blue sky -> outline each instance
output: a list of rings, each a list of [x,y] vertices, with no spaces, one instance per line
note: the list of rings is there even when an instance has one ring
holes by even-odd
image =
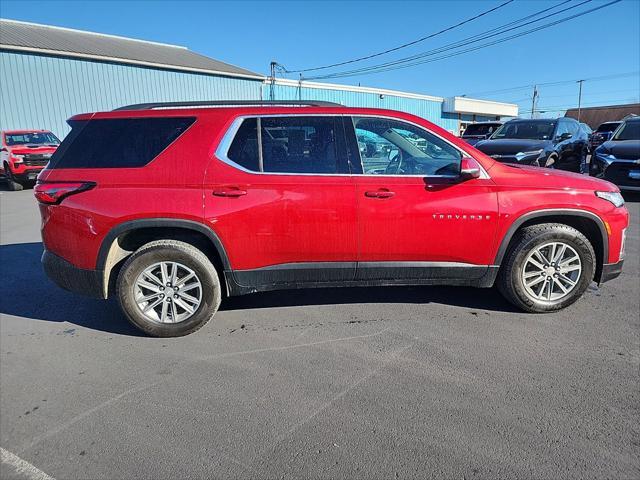
[[[501,4],[506,0],[474,1],[353,1],[298,2],[116,1],[54,1],[2,0],[0,11],[2,17],[183,45],[194,51],[258,72],[267,73],[269,62],[274,59],[291,70],[334,63],[392,48],[438,31]],[[532,84],[608,76],[640,70],[640,0],[625,0],[612,6],[553,27],[481,50],[409,68],[368,75],[322,81],[395,89],[442,96],[462,95],[519,103],[524,108],[530,108],[531,87],[502,92],[484,93]],[[548,1],[516,0],[491,14],[410,47],[348,67],[367,66],[427,51],[488,30],[557,4],[563,0]],[[587,106],[640,101],[640,77],[633,76],[586,81],[583,88],[583,104]],[[577,83],[541,86],[538,107],[553,116],[577,102]],[[594,1],[523,29],[529,28],[607,3],[600,0]],[[573,0],[557,10],[577,4],[585,0]],[[325,71],[342,71],[343,67]]]

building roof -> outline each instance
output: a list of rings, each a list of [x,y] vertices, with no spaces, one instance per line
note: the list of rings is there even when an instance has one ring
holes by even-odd
[[[42,54],[72,57],[145,66],[158,68],[263,80],[264,76],[193,52],[184,47],[71,29],[4,19],[0,19],[0,49],[5,50],[34,52]]]
[[[640,103],[617,105],[609,106],[587,107],[581,109],[580,114],[580,121],[587,124],[593,129],[597,128],[601,124],[610,121],[619,121],[631,114],[640,115]],[[566,110],[565,117],[578,119],[578,108]]]

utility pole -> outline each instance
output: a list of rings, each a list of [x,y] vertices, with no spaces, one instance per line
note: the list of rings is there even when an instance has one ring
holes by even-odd
[[[269,98],[272,102],[275,98],[275,73],[277,62],[271,60],[270,65],[270,91]]]
[[[538,97],[537,85],[534,85],[533,90],[532,103],[531,112],[531,116],[532,120],[534,118],[534,114],[536,110],[536,105]]]
[[[578,108],[578,112],[577,117],[578,122],[580,122],[581,114],[581,105],[582,91],[582,87],[584,80],[578,80],[577,82],[579,85],[579,89]]]

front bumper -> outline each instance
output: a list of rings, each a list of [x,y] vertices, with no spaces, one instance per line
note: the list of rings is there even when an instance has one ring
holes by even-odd
[[[602,268],[602,272],[598,283],[601,284],[616,278],[621,274],[624,261],[620,260],[619,262],[610,264],[604,264]]]
[[[632,160],[626,160],[608,161],[606,158],[594,153],[590,167],[590,175],[595,177],[604,179],[616,185],[622,190],[640,190],[640,163]]]
[[[42,262],[45,272],[50,279],[60,287],[71,292],[95,298],[103,299],[106,298],[104,291],[104,272],[99,270],[87,270],[79,268],[62,258],[45,249],[42,256]]]

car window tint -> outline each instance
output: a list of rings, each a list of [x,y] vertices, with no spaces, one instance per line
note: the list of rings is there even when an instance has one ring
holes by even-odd
[[[169,117],[161,118],[100,119],[87,121],[71,121],[72,130],[52,156],[49,166],[50,169],[73,168],[127,168],[142,167],[150,162],[183,133],[194,122],[196,118]]]
[[[261,118],[262,151],[264,172],[277,173],[315,173],[324,174],[347,173],[346,164],[346,156],[340,153],[338,134],[342,134],[342,129],[336,128],[336,117],[309,117],[283,117]]]
[[[259,171],[259,156],[257,130],[257,121],[254,117],[243,121],[234,138],[227,153],[228,158],[237,164],[251,171]]]
[[[454,176],[459,174],[462,155],[459,150],[438,137],[417,126],[397,120],[365,117],[355,117],[353,121],[361,160],[363,173],[370,175],[395,175]]]

